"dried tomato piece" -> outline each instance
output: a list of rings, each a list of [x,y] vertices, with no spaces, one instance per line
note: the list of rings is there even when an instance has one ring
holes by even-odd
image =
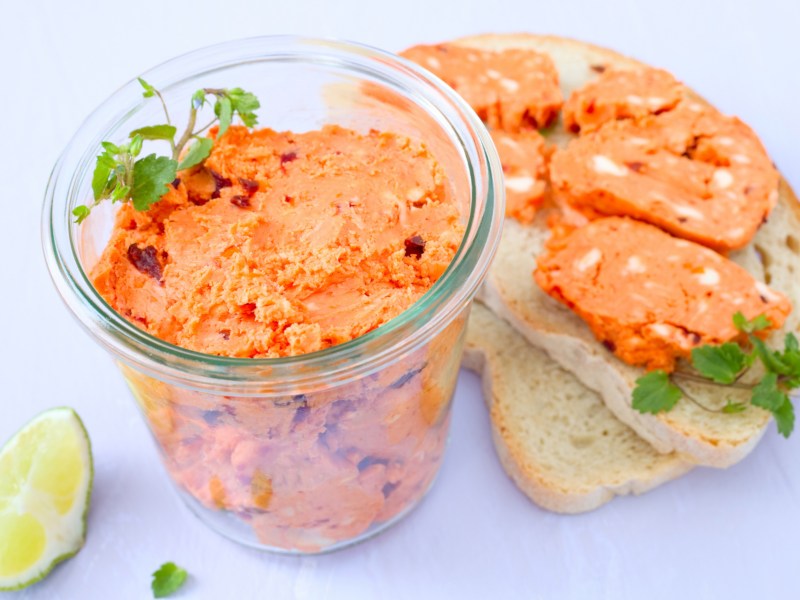
[[[282,153],[280,158],[282,167],[285,163],[290,162],[296,160],[298,154],[294,151],[289,151],[291,152]]]
[[[406,257],[415,256],[418,260],[424,252],[426,243],[421,236],[415,235],[405,240],[405,253]]]
[[[244,195],[236,195],[230,198],[230,202],[234,205],[240,208],[248,208],[251,206],[249,197]]]
[[[135,268],[141,272],[152,277],[160,282],[162,278],[163,270],[158,258],[158,252],[155,247],[151,245],[142,249],[134,243],[129,246],[127,253],[128,260],[132,263]]]
[[[212,200],[220,197],[220,190],[224,188],[232,186],[232,181],[228,178],[224,177],[212,169],[208,169],[214,181],[215,185],[215,189],[211,196]]]
[[[245,178],[240,177],[237,179],[247,195],[250,196],[254,195],[259,189],[259,185],[257,181],[252,180]]]

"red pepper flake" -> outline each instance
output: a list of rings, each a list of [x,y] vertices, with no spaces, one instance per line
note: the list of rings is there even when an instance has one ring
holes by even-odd
[[[608,68],[604,65],[600,64],[594,64],[590,66],[591,70],[595,72],[600,74],[604,73],[607,69]]]
[[[224,177],[212,169],[208,169],[214,181],[215,185],[215,189],[211,196],[212,199],[219,198],[221,189],[232,186],[232,181],[228,178]]]
[[[421,236],[415,235],[405,240],[405,257],[415,256],[418,260],[424,252],[426,243]]]
[[[297,156],[297,154],[295,151],[291,151],[286,153],[282,153],[280,158],[282,167],[285,163],[290,162],[296,160]]]
[[[229,200],[232,204],[240,208],[250,208],[250,197],[243,195],[235,195]]]
[[[259,189],[259,185],[257,181],[252,180],[245,178],[240,178],[238,180],[241,185],[248,196],[254,195]]]
[[[641,162],[637,161],[631,161],[633,162],[629,162],[625,163],[628,168],[633,171],[638,173],[641,172],[645,165]]]
[[[155,247],[151,245],[141,249],[135,244],[131,244],[128,249],[127,254],[128,259],[134,266],[138,270],[143,273],[152,277],[160,282],[162,278],[162,267],[158,259],[158,253]]]

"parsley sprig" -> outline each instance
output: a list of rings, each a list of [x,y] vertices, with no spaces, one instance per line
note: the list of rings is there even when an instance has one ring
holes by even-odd
[[[691,355],[692,371],[675,370],[671,375],[662,370],[654,370],[637,379],[633,394],[633,408],[643,413],[656,413],[670,411],[683,396],[707,410],[731,414],[745,411],[748,403],[762,408],[772,413],[780,434],[787,438],[793,432],[795,418],[794,407],[789,393],[800,386],[800,345],[796,336],[791,332],[786,334],[782,351],[770,349],[756,333],[770,327],[771,321],[763,314],[749,321],[740,311],[733,316],[734,325],[746,338],[747,342],[743,345],[731,342],[718,345],[704,345],[693,349]],[[751,391],[749,403],[728,401],[721,409],[710,409],[699,402],[679,384],[682,379],[712,385],[732,387]],[[746,376],[752,373],[757,361],[761,366],[761,377],[756,381]]]
[[[139,77],[145,98],[157,97],[162,104],[166,123],[142,127],[130,132],[128,143],[116,144],[106,141],[102,141],[103,152],[98,156],[92,179],[92,188],[94,200],[91,204],[78,206],[72,211],[78,224],[88,217],[92,209],[105,200],[116,202],[131,201],[136,210],[143,211],[148,209],[168,191],[167,185],[174,181],[177,171],[190,168],[201,163],[209,156],[214,143],[212,138],[201,135],[217,122],[219,126],[216,138],[220,137],[227,131],[236,115],[246,127],[254,127],[257,122],[256,110],[261,106],[256,96],[239,88],[226,89],[204,88],[193,93],[187,126],[179,136],[177,129],[172,123],[167,106],[160,91]],[[167,141],[170,149],[170,156],[159,156],[155,153],[139,158],[144,141]],[[198,116],[203,106],[213,103],[214,117],[202,127],[197,127]]]

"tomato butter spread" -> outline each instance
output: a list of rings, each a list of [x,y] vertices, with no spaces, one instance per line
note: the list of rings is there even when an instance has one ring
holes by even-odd
[[[722,251],[741,248],[751,240],[776,203],[779,176],[756,135],[739,119],[723,116],[713,109],[691,102],[682,102],[674,109],[662,114],[641,119],[611,122],[570,142],[567,148],[554,153],[550,167],[551,182],[557,199],[591,215],[627,215],[656,225],[673,234]]]
[[[443,170],[424,145],[394,134],[373,131],[365,135],[333,125],[301,134],[233,127],[216,143],[204,166],[180,174],[167,194],[148,212],[137,212],[127,203],[120,208],[111,240],[91,275],[95,286],[112,307],[149,333],[179,346],[206,353],[238,357],[279,357],[312,352],[359,337],[394,318],[420,298],[446,269],[463,236],[462,221]]]
[[[629,118],[638,118],[661,113],[674,108],[685,95],[686,88],[666,71],[652,68],[646,68],[635,70],[605,70],[598,78],[572,93],[563,108],[564,127],[569,131],[586,133],[599,127],[606,122]]]
[[[512,133],[492,129],[491,134],[501,160],[506,193],[506,216],[513,217],[524,224],[532,222],[537,208],[543,203],[547,186],[547,153],[544,138],[535,130]]]
[[[750,319],[764,313],[775,327],[780,327],[791,310],[790,302],[786,298],[755,279],[744,269],[713,251],[695,243],[675,238],[653,226],[626,218],[608,217],[596,220],[562,238],[553,240],[543,254],[538,257],[534,279],[546,293],[568,306],[587,322],[597,338],[626,363],[672,371],[677,358],[689,356],[693,347],[704,344],[722,344],[739,336],[731,318],[738,310]]]
[[[414,46],[400,55],[419,64],[434,73],[459,93],[473,108],[482,120],[492,127],[513,131],[523,128],[543,128],[549,126],[555,119],[562,104],[557,71],[551,58],[545,54],[531,50],[513,49],[490,51],[449,44]]]

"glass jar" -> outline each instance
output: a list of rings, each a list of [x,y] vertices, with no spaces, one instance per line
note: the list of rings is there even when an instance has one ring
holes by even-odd
[[[109,239],[117,207],[106,201],[79,227],[70,211],[91,198],[91,174],[101,140],[120,141],[133,129],[162,121],[159,102],[143,100],[138,82],[132,80],[96,109],[81,127],[55,165],[46,193],[43,217],[44,250],[51,275],[65,303],[87,331],[112,354],[127,381],[158,446],[164,464],[182,497],[201,519],[222,534],[248,546],[288,553],[317,553],[357,542],[389,526],[417,505],[431,485],[442,462],[467,317],[473,296],[482,282],[499,241],[504,211],[501,168],[490,137],[478,118],[456,94],[432,75],[394,55],[355,44],[288,37],[262,37],[226,43],[185,54],[142,75],[162,93],[176,123],[186,122],[192,91],[202,87],[243,87],[261,98],[260,125],[280,130],[307,131],[332,123],[362,131],[382,129],[423,141],[446,170],[463,216],[465,238],[447,270],[421,299],[395,319],[362,337],[318,352],[280,359],[241,359],[204,354],[177,347],[147,334],[114,311],[96,291],[87,276]]]

